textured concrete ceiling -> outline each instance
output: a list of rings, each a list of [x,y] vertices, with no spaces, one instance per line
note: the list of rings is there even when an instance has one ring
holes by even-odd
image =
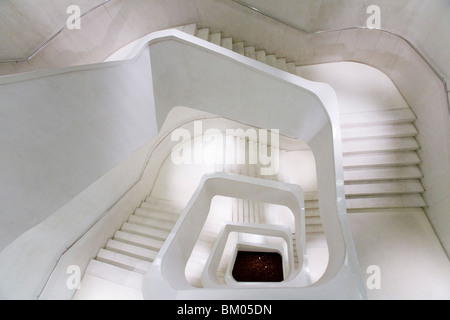
[[[77,4],[80,8],[82,13],[87,12],[92,8],[104,2],[104,0],[0,0],[0,61],[9,60],[15,60],[27,58],[37,49],[64,27],[69,16],[67,9],[70,5]]]

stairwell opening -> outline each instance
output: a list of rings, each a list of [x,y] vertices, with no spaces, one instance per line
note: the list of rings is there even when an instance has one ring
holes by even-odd
[[[233,278],[238,282],[280,282],[284,280],[283,263],[282,256],[277,252],[262,252],[238,251],[234,264],[232,272]]]

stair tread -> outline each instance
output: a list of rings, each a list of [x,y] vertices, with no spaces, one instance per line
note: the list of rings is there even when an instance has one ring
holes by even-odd
[[[229,50],[233,50],[233,39],[231,38],[223,38],[221,41],[221,46]]]
[[[151,264],[151,262],[140,259],[112,251],[105,249],[100,249],[100,250],[96,258],[98,260],[107,263],[132,271],[143,274],[147,271]]]
[[[412,122],[417,119],[409,108],[403,108],[401,109],[365,112],[342,114],[340,115],[341,125],[342,127],[355,126],[359,126],[371,124],[401,123],[402,122]]]
[[[266,52],[261,50],[255,52],[256,56],[256,60],[258,60],[258,61],[263,63],[267,63],[266,54]]]
[[[242,55],[246,54],[245,53],[244,48],[244,43],[242,42],[236,42],[238,43],[233,43],[233,49],[232,49],[233,51]]]
[[[196,36],[201,39],[208,41],[209,39],[209,28],[200,28],[202,29],[198,29],[196,33]]]
[[[341,135],[343,141],[348,140],[360,139],[375,138],[393,138],[408,137],[412,137],[417,135],[417,131],[415,127],[412,123],[401,123],[397,124],[393,124],[375,125],[369,126],[365,125],[360,127],[354,127],[342,128]]]
[[[287,71],[292,74],[297,75],[296,67],[295,63],[291,62],[289,63],[287,63]]]
[[[106,243],[105,249],[116,252],[120,253],[136,258],[152,262],[155,258],[158,252],[154,250],[144,248],[126,243],[111,239]]]
[[[157,239],[166,240],[170,232],[163,230],[145,226],[135,224],[131,223],[124,223],[121,229],[121,231],[150,237]]]
[[[362,195],[395,194],[420,193],[424,191],[424,190],[419,180],[407,180],[405,181],[386,182],[376,183],[370,183],[345,185],[345,192],[346,196]]]
[[[209,35],[209,37],[208,41],[212,43],[220,46],[221,44],[221,33],[213,33]]]
[[[165,199],[157,198],[153,196],[148,196],[145,200],[142,205],[153,209],[157,211],[162,211],[176,213],[181,213],[185,206],[185,203],[178,201],[169,200]]]
[[[346,199],[347,208],[348,210],[357,209],[383,208],[412,208],[425,207],[426,205],[421,195],[417,194],[408,194],[406,195],[389,196],[381,197],[364,197],[352,199]]]
[[[139,235],[134,234],[118,230],[115,234],[113,239],[119,241],[130,244],[143,247],[148,249],[159,250],[162,246],[164,243],[164,241]]]
[[[182,31],[191,35],[195,36],[197,31],[197,24],[193,23],[195,24],[191,24],[183,26]]]
[[[415,165],[420,164],[420,160],[416,152],[412,151],[407,151],[403,152],[389,152],[377,154],[359,154],[355,155],[351,154],[343,156],[343,162],[344,168],[359,167],[384,166],[407,165]]]
[[[266,55],[267,64],[273,67],[278,68],[278,66],[277,57],[275,55],[271,54],[272,55]]]
[[[381,167],[377,168],[357,169],[346,169],[344,172],[344,178],[345,182],[358,181],[376,181],[385,180],[408,179],[418,179],[422,178],[422,174],[418,166],[399,166],[395,167]]]
[[[282,70],[287,72],[288,70],[286,60],[285,58],[281,58],[277,59],[277,67]]]
[[[175,222],[179,219],[180,215],[176,213],[167,212],[159,211],[146,207],[143,202],[143,205],[141,205],[141,208],[137,208],[135,211],[135,215],[150,218],[159,219],[168,221]]]
[[[140,224],[146,226],[160,229],[169,231],[172,229],[175,224],[174,222],[160,219],[149,218],[135,215],[131,215],[128,220],[129,223]]]
[[[419,149],[419,146],[415,138],[411,137],[407,137],[405,138],[387,138],[373,139],[357,140],[343,141],[342,146],[343,154],[348,154],[377,152],[396,151],[413,151]]]
[[[141,290],[142,287],[143,275],[138,273],[121,268],[116,266],[93,259],[89,263],[85,273],[105,280],[106,280],[137,290]]]
[[[248,57],[252,59],[256,59],[255,47],[245,47],[244,49],[244,53],[246,57]]]

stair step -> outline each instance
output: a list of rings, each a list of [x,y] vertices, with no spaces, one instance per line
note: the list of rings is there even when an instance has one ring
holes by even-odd
[[[232,49],[233,51],[242,55],[246,54],[245,53],[244,48],[244,43],[242,42],[238,42],[233,44],[233,49]]]
[[[266,55],[267,64],[273,67],[278,68],[277,58],[276,56],[272,54],[273,55]]]
[[[354,127],[342,128],[341,135],[343,141],[348,140],[360,139],[373,138],[392,138],[413,137],[417,135],[417,131],[415,127],[412,123],[401,123],[399,124],[394,124],[378,125],[368,126]]]
[[[221,41],[221,46],[229,50],[233,50],[233,39],[231,38],[223,38]]]
[[[121,229],[121,231],[122,231],[148,237],[165,241],[167,238],[170,232],[163,230],[158,229],[135,224],[131,223],[124,223]]]
[[[196,33],[196,36],[201,39],[208,41],[209,39],[209,28],[201,28],[203,29],[198,29]]]
[[[347,209],[352,210],[382,208],[418,208],[425,207],[426,205],[422,197],[418,194],[414,194],[410,195],[406,195],[391,196],[381,197],[367,197],[351,199],[346,199]]]
[[[266,52],[261,50],[262,51],[257,51],[255,52],[256,56],[256,60],[263,63],[267,63]]]
[[[131,271],[106,263],[96,260],[92,259],[89,264],[85,272],[87,274],[115,283],[137,290],[141,290],[142,288],[143,275],[135,272]]]
[[[307,210],[311,209],[315,209],[319,208],[319,201],[317,200],[308,200],[304,202],[305,204],[305,209]]]
[[[402,166],[398,167],[383,167],[379,168],[359,169],[346,169],[344,172],[344,178],[345,182],[377,181],[386,180],[416,179],[422,178],[422,174],[417,166]]]
[[[148,208],[156,211],[160,211],[176,213],[181,213],[182,211],[185,207],[185,203],[179,201],[175,201],[157,198],[152,196],[148,196],[141,206],[142,207]]]
[[[305,217],[320,217],[320,213],[319,208],[307,208],[309,209],[305,209]]]
[[[96,258],[97,260],[114,265],[118,267],[126,269],[141,274],[145,274],[152,262],[150,262],[132,257],[119,253],[104,249],[100,249],[100,250]]]
[[[175,223],[171,221],[168,221],[159,219],[147,218],[139,216],[133,215],[131,215],[128,220],[129,223],[139,224],[145,226],[164,230],[171,231]]]
[[[305,227],[306,233],[323,233],[324,231],[324,229],[322,225],[308,225],[306,226]]]
[[[279,58],[281,59],[277,59],[277,66],[279,69],[287,72],[288,70],[286,60],[285,58]]]
[[[401,194],[420,193],[424,191],[423,187],[419,180],[405,180],[407,181],[386,182],[382,183],[354,184],[349,185],[345,185],[345,192],[346,196],[374,195],[397,194]]]
[[[295,63],[291,62],[292,63],[287,63],[287,71],[292,74],[297,75],[296,67]]]
[[[244,49],[244,53],[246,57],[248,57],[252,59],[256,59],[256,54],[255,47],[245,47]]]
[[[182,31],[191,35],[195,36],[197,32],[197,24],[193,23],[195,24],[191,24],[183,26]]]
[[[421,162],[416,152],[412,151],[408,151],[406,152],[393,152],[378,154],[368,154],[348,155],[344,155],[343,162],[344,168],[368,167],[375,166],[396,166],[417,165]]]
[[[137,208],[135,212],[135,215],[144,217],[149,218],[159,219],[161,220],[170,221],[174,223],[179,219],[180,215],[176,213],[164,212],[160,211],[156,211],[152,209],[150,209],[144,206],[141,206],[141,208]]]
[[[419,149],[419,146],[415,138],[411,137],[407,137],[405,138],[387,138],[373,139],[357,140],[343,141],[342,146],[343,150],[343,154],[349,154],[364,153],[377,152],[400,151],[414,151]]]
[[[106,243],[105,249],[132,257],[144,260],[151,262],[155,259],[158,252],[157,251],[148,249],[133,245],[111,239]]]
[[[412,122],[417,119],[409,108],[404,108],[402,109],[389,110],[381,111],[376,111],[355,113],[343,114],[340,115],[341,127],[361,126],[365,125],[386,124],[399,123]]]
[[[221,46],[221,33],[213,33],[209,35],[209,37],[208,41],[214,44]]]
[[[130,233],[118,230],[115,234],[113,239],[119,241],[133,245],[157,251],[159,251],[162,246],[164,243],[164,241],[151,238]]]
[[[309,226],[310,225],[320,225],[322,224],[322,220],[321,220],[320,216],[306,216],[305,219],[305,225]]]

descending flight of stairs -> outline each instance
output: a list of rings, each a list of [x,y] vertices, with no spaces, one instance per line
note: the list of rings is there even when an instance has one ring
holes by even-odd
[[[347,208],[349,213],[356,213],[399,210],[422,210],[426,205],[421,195],[424,190],[420,181],[422,175],[419,169],[420,160],[416,151],[420,148],[415,138],[417,132],[414,125],[415,117],[408,108],[355,113],[341,113],[341,125],[345,188]],[[96,277],[140,292],[143,275],[150,265],[179,217],[185,205],[149,196],[98,253],[97,257],[91,261],[85,272],[85,277]],[[185,32],[271,66],[296,75],[301,74],[295,63],[268,53],[253,46],[246,46],[244,42],[234,42],[231,37],[222,37],[221,33],[211,33],[208,28],[197,28],[196,24],[176,28]],[[238,222],[264,223],[264,206],[259,202],[235,199],[232,208],[232,220]],[[323,236],[317,192],[309,192],[305,194],[306,227],[307,237]],[[191,275],[198,286],[199,272],[215,240],[214,234],[203,232],[198,242],[204,247],[196,252],[197,270]],[[252,166],[222,167],[223,171],[258,177],[257,170]],[[85,292],[73,298],[84,299],[91,296]],[[281,158],[290,152],[280,150]],[[282,180],[282,177],[261,177]],[[222,276],[225,271],[222,266]]]

